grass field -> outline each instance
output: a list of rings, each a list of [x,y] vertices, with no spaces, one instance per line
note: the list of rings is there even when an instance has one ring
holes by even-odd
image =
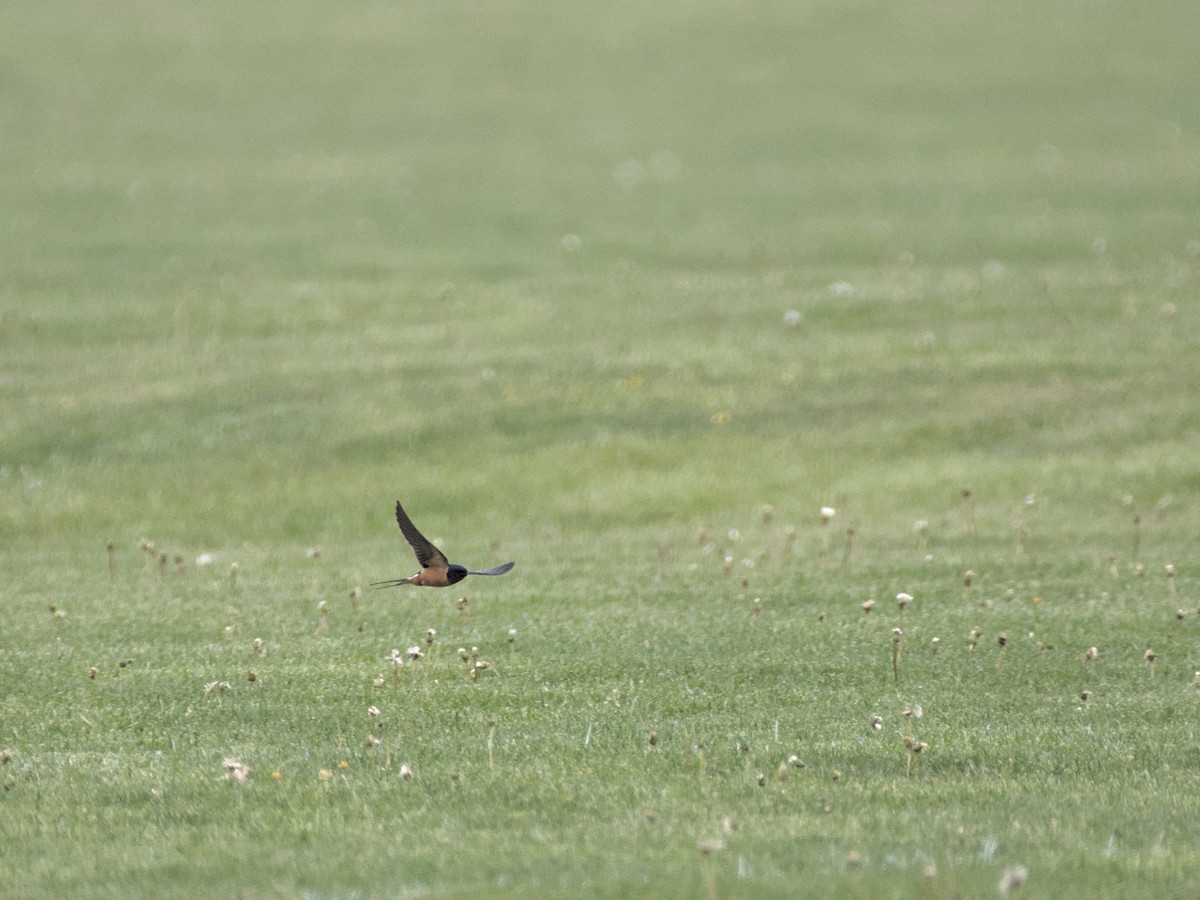
[[[0,897],[988,897],[1200,896],[1200,167],[1200,7],[1183,0],[990,4],[975,2],[352,3],[21,3],[0,10],[0,779]],[[454,559],[477,568],[515,559],[514,573],[441,591],[367,587],[415,569],[391,516],[397,498]]]

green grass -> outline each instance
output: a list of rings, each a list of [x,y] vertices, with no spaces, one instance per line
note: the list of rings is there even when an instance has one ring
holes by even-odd
[[[810,3],[256,3],[8,4],[0,16],[0,726],[2,897],[992,896],[1006,869],[1028,868],[1027,897],[1194,896],[1200,891],[1200,743],[1196,736],[1200,523],[1200,183],[1194,3]],[[515,572],[445,591],[350,592],[414,568],[390,515],[397,497],[456,560],[480,567],[515,558]],[[912,593],[896,672],[892,660],[897,592]],[[436,629],[427,658],[395,668],[386,660]],[[494,665],[472,680],[459,646]],[[245,784],[226,781],[226,757],[251,767]]]

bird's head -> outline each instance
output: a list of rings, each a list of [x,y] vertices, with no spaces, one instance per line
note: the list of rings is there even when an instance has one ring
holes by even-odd
[[[455,564],[451,564],[447,570],[447,579],[450,584],[456,584],[468,576],[468,570],[463,566]]]

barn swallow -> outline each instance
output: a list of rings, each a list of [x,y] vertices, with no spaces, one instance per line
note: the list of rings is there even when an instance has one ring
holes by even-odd
[[[460,565],[450,563],[444,554],[431,542],[420,533],[406,513],[398,500],[396,506],[396,518],[403,535],[413,549],[421,568],[419,572],[407,578],[373,583],[374,587],[390,587],[408,584],[437,587],[444,587],[458,583],[470,575],[496,576],[505,574],[513,568],[515,563],[511,562],[483,571],[471,571]]]

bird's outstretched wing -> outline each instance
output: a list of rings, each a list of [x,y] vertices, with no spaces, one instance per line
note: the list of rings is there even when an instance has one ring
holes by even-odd
[[[423,568],[430,568],[447,567],[449,563],[445,555],[425,537],[420,533],[406,513],[399,501],[396,503],[396,518],[400,529],[404,537],[412,547],[418,561]]]
[[[469,571],[468,574],[473,575],[477,575],[496,576],[505,574],[514,568],[515,562],[508,562],[508,563],[483,571]]]

